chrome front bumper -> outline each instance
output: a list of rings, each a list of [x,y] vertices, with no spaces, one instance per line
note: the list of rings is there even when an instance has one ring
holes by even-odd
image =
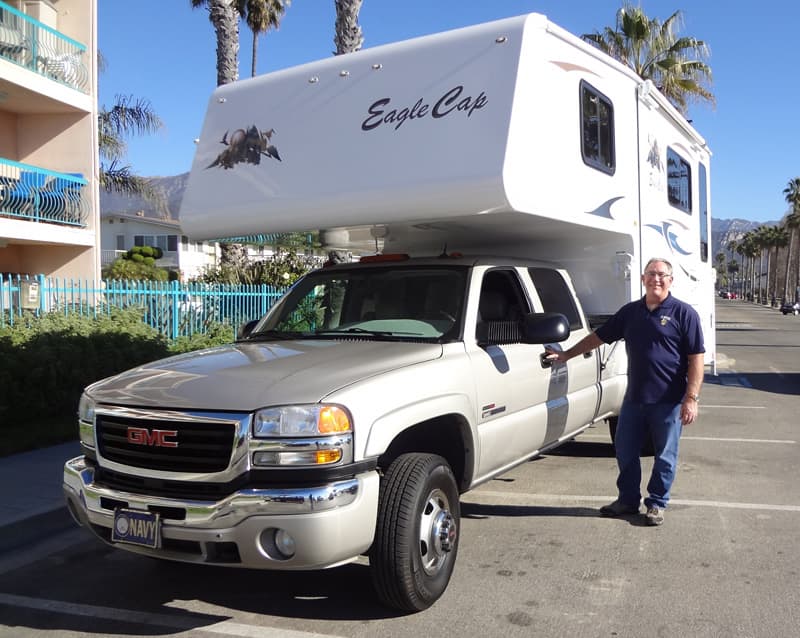
[[[103,540],[109,542],[116,507],[163,513],[161,532],[163,544],[159,550],[114,542],[117,547],[148,555],[187,562],[225,564],[250,568],[281,569],[308,569],[329,567],[355,559],[369,548],[374,534],[377,512],[379,478],[377,472],[367,472],[350,479],[308,488],[240,490],[218,501],[201,501],[154,497],[110,489],[94,483],[94,469],[80,456],[65,462],[63,488],[70,512],[78,523],[87,527]],[[295,539],[297,552],[290,558],[275,555],[266,539],[270,530],[283,529]],[[235,544],[236,552],[230,553],[231,544]]]

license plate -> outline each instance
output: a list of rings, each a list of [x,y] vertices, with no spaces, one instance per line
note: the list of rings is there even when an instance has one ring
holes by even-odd
[[[115,509],[111,538],[112,542],[120,542],[152,548],[160,548],[160,518],[159,514],[147,511],[124,509]]]

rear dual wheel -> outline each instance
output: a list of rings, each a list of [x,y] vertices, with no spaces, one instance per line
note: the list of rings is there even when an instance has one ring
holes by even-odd
[[[389,467],[382,479],[375,540],[370,552],[370,565],[373,584],[380,601],[392,607],[406,611],[420,611],[429,607],[444,593],[453,571],[458,549],[460,514],[459,494],[454,475],[446,460],[438,455],[413,453],[399,456]]]

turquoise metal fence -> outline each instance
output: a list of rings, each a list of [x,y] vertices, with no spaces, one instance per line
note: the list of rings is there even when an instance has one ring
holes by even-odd
[[[98,286],[95,282],[67,279],[21,276],[0,276],[0,325],[11,324],[27,310],[37,313],[54,312],[92,316],[110,312],[114,308],[138,308],[142,310],[144,321],[156,328],[169,339],[206,333],[213,324],[219,323],[238,328],[242,323],[261,317],[280,297],[285,289],[262,284],[237,286],[220,284],[102,280]]]

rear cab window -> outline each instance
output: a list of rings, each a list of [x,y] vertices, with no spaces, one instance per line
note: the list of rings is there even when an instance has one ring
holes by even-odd
[[[559,313],[566,317],[572,331],[580,329],[584,327],[579,311],[575,304],[573,295],[564,279],[558,271],[552,269],[537,267],[530,267],[528,271],[543,307],[543,311]]]

